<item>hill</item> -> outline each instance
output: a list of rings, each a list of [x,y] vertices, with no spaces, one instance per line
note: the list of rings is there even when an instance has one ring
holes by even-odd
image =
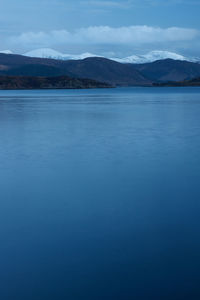
[[[177,81],[189,80],[200,76],[200,64],[191,62],[168,59],[165,59],[167,60],[161,60],[151,63],[134,65],[136,69],[146,77],[151,80],[155,82]]]
[[[82,78],[86,77],[87,78],[92,78],[99,81],[103,81],[120,86],[139,86],[144,85],[144,86],[152,84],[151,80],[145,78],[140,72],[135,69],[134,65],[130,64],[123,64],[107,59],[103,58],[99,58],[87,58],[83,60],[71,61],[66,62],[68,72],[74,76],[78,76]]]

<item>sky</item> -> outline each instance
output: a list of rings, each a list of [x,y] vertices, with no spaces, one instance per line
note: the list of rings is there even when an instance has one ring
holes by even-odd
[[[144,54],[153,50],[164,50],[171,51],[190,56],[200,56],[200,0],[17,0],[0,0],[0,50],[4,50],[9,49],[16,53],[22,53],[39,48],[52,48],[63,53],[78,54],[85,52],[91,52],[100,55],[123,57],[135,54]]]

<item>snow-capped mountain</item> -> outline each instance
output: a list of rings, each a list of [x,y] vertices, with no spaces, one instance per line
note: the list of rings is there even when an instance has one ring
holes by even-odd
[[[138,64],[154,62],[154,61],[166,59],[171,59],[185,61],[185,60],[190,61],[190,59],[186,57],[176,53],[165,51],[152,51],[144,55],[135,55],[124,58],[119,59],[117,58],[113,58],[113,60],[123,63],[133,63]]]
[[[9,50],[1,50],[0,53],[3,54],[13,54],[13,52]]]
[[[84,59],[90,57],[96,57],[99,55],[95,55],[91,53],[85,53],[78,55],[64,54],[62,53],[49,48],[41,48],[43,49],[38,49],[28,52],[22,55],[24,55],[25,56],[43,58],[46,58],[62,60],[79,60]]]
[[[112,60],[122,63],[130,63],[135,64],[150,63],[158,60],[171,59],[185,61],[196,62],[200,62],[200,58],[190,58],[173,52],[156,50],[158,51],[152,51],[146,54],[142,55],[134,55],[123,58],[109,58]],[[64,54],[55,50],[48,48],[40,48],[42,49],[38,49],[22,54],[25,56],[31,57],[46,58],[62,60],[81,60],[90,57],[101,57],[103,56],[93,54],[91,53],[85,53],[78,55],[68,54]],[[4,53],[6,52],[5,50]]]

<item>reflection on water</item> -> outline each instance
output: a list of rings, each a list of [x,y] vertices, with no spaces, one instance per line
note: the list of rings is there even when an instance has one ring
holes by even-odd
[[[0,96],[0,281],[0,299],[5,300],[43,300],[47,299],[92,300],[112,299],[127,300],[131,299],[158,300],[200,299],[200,242],[199,238],[200,230],[199,208],[200,190],[199,184],[200,170],[200,88],[128,88],[123,89],[68,91],[1,91]]]

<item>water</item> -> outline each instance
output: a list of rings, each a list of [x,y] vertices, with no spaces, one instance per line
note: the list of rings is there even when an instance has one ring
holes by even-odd
[[[0,299],[5,300],[112,300],[141,300],[167,300],[200,299],[200,184],[200,88],[125,88],[123,89],[64,91],[0,91]]]

